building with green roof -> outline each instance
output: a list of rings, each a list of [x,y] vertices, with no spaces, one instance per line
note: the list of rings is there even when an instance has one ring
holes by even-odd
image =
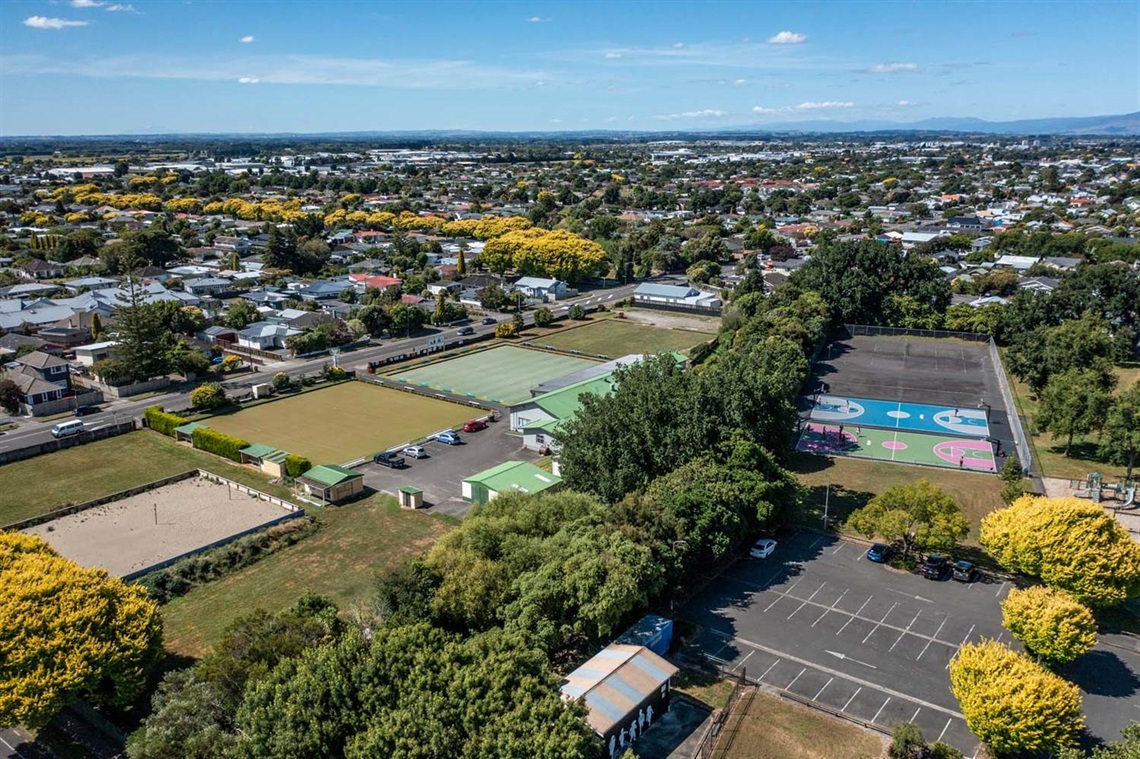
[[[510,421],[511,430],[522,434],[525,448],[540,451],[557,448],[557,432],[559,427],[574,416],[582,406],[582,397],[589,394],[603,396],[613,392],[612,372],[571,384],[528,400],[511,408]]]
[[[463,480],[462,485],[462,498],[477,504],[485,504],[504,492],[537,493],[560,484],[561,478],[528,462],[516,461],[507,461]]]
[[[364,489],[363,474],[347,468],[335,465],[321,465],[313,467],[297,478],[296,482],[308,496],[317,498],[323,503],[339,503],[360,495]]]

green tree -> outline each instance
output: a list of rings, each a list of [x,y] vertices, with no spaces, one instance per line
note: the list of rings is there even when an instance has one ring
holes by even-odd
[[[578,304],[573,304],[568,310],[567,315],[570,320],[584,320],[586,317],[586,311]]]
[[[1079,689],[1026,657],[995,641],[984,641],[980,643],[963,645],[949,666],[951,691],[958,701],[967,725],[994,753],[1015,755],[1054,752],[1072,744],[1083,723],[1081,716],[1081,698]]]
[[[1135,543],[1126,530],[1099,506],[1074,498],[1047,498],[1025,495],[1006,508],[995,511],[983,518],[979,541],[1005,569],[1039,578],[1047,585],[1067,592],[1083,603],[1096,607],[1112,606],[1140,594],[1140,544]]]
[[[1064,455],[1069,456],[1074,435],[1084,435],[1100,428],[1104,423],[1111,400],[1111,395],[1105,387],[1103,375],[1095,370],[1074,368],[1052,376],[1041,394],[1038,412],[1034,420],[1038,429],[1066,439]]]
[[[208,383],[199,386],[190,392],[190,399],[194,408],[204,410],[209,410],[219,408],[226,405],[228,401],[223,387],[218,383]]]
[[[15,382],[0,375],[0,408],[2,408],[12,415],[19,413],[20,405],[23,400],[23,394]]]
[[[79,697],[97,703],[128,704],[143,691],[149,672],[162,657],[162,625],[157,606],[147,598],[145,589],[108,576],[105,570],[84,568],[61,556],[41,539],[16,532],[2,532],[0,540],[0,654],[0,725],[44,726],[64,705]]]
[[[869,537],[879,536],[888,542],[900,544],[906,557],[914,548],[924,552],[952,550],[969,532],[969,523],[957,502],[938,487],[924,478],[914,483],[892,486],[875,497],[865,506],[852,513],[847,523],[857,531]]]
[[[1112,339],[1109,325],[1097,314],[1089,312],[1054,327],[1046,326],[1055,315],[1051,313],[1049,304],[1039,299],[1026,301],[1043,306],[1046,310],[1042,313],[1027,311],[1026,318],[1035,320],[1014,330],[1006,355],[1010,371],[1028,384],[1032,392],[1039,393],[1047,386],[1051,377],[1071,369],[1081,369],[1095,371],[1104,378],[1102,384],[1108,385],[1111,372]],[[1015,297],[1014,306],[1021,301]]]
[[[128,304],[117,309],[115,344],[111,351],[112,357],[136,382],[167,374],[171,368],[169,360],[170,353],[175,343],[175,336],[167,327],[155,305],[143,303],[143,292],[134,277],[130,275],[126,287]]]
[[[1033,586],[1025,589],[1013,589],[1001,605],[1004,625],[1029,653],[1052,666],[1068,663],[1090,651],[1096,643],[1097,623],[1090,610],[1065,592],[1042,586]]]
[[[547,327],[552,323],[554,319],[552,311],[548,308],[544,306],[536,310],[533,316],[535,327]]]
[[[136,265],[163,267],[180,257],[181,249],[177,241],[170,234],[159,228],[150,228],[142,230],[125,232],[116,240],[101,249],[100,255],[106,269],[113,273],[124,273],[130,271]]]
[[[478,291],[477,297],[481,305],[488,310],[500,310],[506,302],[507,296],[500,285],[493,283]]]
[[[458,278],[462,278],[466,275],[467,271],[466,259],[464,251],[460,250],[457,257],[456,273]]]
[[[223,323],[231,329],[242,330],[259,319],[260,315],[255,305],[251,302],[243,298],[237,298],[232,301],[227,309],[223,318]]]
[[[1132,478],[1134,468],[1140,458],[1140,380],[1117,397],[1111,403],[1099,440],[1100,455],[1109,461],[1126,467],[1126,479]]]
[[[1098,746],[1093,749],[1092,754],[1087,754],[1076,748],[1066,748],[1058,755],[1058,759],[1137,759],[1140,755],[1140,722],[1132,722],[1121,730],[1121,739],[1102,746]]]
[[[924,736],[920,728],[912,722],[902,722],[896,724],[891,732],[891,742],[888,752],[889,759],[924,759],[927,752],[927,744]]]

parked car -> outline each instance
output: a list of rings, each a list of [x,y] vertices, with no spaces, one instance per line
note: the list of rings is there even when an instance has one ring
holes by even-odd
[[[74,416],[79,417],[85,416],[101,412],[101,408],[95,405],[83,405],[75,408],[73,412]]]
[[[386,466],[392,468],[401,468],[406,466],[406,461],[403,455],[394,451],[385,451],[374,454],[373,458],[373,462],[379,465]]]
[[[457,335],[461,336],[465,336],[474,334],[474,329],[470,326],[464,326],[457,331]]]
[[[957,581],[969,583],[977,580],[977,569],[972,563],[965,561],[958,561],[953,564],[952,574],[952,578]]]
[[[487,428],[487,422],[481,419],[470,419],[463,424],[462,431],[466,433],[476,432]]]
[[[497,320],[493,317],[488,316],[483,318],[481,322],[483,325],[487,325],[496,324]]]
[[[405,456],[416,459],[426,458],[428,455],[424,446],[414,445],[404,448],[402,452]]]
[[[776,548],[777,544],[775,540],[768,538],[762,538],[753,545],[749,553],[751,558],[762,559],[766,558],[772,554]]]
[[[892,547],[886,544],[874,543],[868,550],[866,554],[868,560],[878,563],[885,563],[890,559],[894,552]]]
[[[450,445],[458,445],[462,443],[460,436],[456,432],[447,431],[438,434],[435,438],[438,442]]]
[[[922,576],[929,579],[938,580],[944,579],[949,569],[949,563],[945,557],[935,554],[928,556],[925,562],[920,569]]]

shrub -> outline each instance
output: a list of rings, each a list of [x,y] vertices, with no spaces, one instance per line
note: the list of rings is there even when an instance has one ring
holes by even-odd
[[[276,390],[281,391],[289,389],[292,385],[292,382],[288,374],[284,372],[277,372],[272,379],[272,387]]]
[[[208,383],[195,388],[190,394],[190,399],[193,406],[198,409],[215,409],[224,406],[228,401],[223,388],[219,383]]]
[[[185,419],[178,415],[164,411],[162,405],[157,405],[148,407],[144,410],[144,418],[149,428],[168,436],[173,436],[173,430],[177,427],[185,423]]]
[[[573,320],[582,320],[586,318],[586,314],[583,308],[579,305],[576,304],[571,306],[567,313],[568,317]]]
[[[516,336],[517,332],[517,328],[514,323],[504,322],[497,325],[495,331],[495,336],[498,338],[511,338]]]
[[[1066,592],[1042,586],[1035,586],[1023,590],[1014,589],[1001,604],[1004,625],[1016,639],[1023,643],[1027,651],[1049,665],[1061,665],[1077,659],[1092,649],[1097,641],[1097,624],[1091,612]]]
[[[192,432],[193,447],[208,452],[228,458],[235,461],[240,461],[240,450],[251,445],[248,441],[205,427],[199,427]]]
[[[344,380],[347,376],[346,372],[342,367],[331,366],[326,369],[325,374],[326,379],[331,380]]]
[[[220,365],[220,372],[227,373],[236,370],[242,362],[241,358],[235,355],[229,354],[224,357]]]
[[[535,311],[533,318],[535,326],[540,327],[547,327],[553,322],[554,318],[552,311],[546,307],[541,307]]]
[[[286,474],[290,477],[297,477],[309,470],[312,466],[311,461],[305,457],[293,454],[287,454],[284,461]]]

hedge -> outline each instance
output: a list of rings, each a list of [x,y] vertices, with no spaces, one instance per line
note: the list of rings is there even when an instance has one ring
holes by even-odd
[[[284,460],[285,470],[287,475],[294,478],[303,474],[312,467],[311,461],[305,457],[293,454],[287,454]]]
[[[240,450],[249,446],[250,442],[241,439],[206,427],[199,427],[192,432],[193,447],[205,451],[219,455],[240,462]]]
[[[144,417],[148,426],[152,429],[165,435],[173,437],[175,428],[185,424],[185,419],[178,415],[164,411],[161,405],[147,407],[144,411]]]
[[[144,587],[153,600],[161,604],[186,594],[196,586],[216,580],[298,542],[316,531],[320,525],[314,517],[307,516],[291,520],[198,555],[184,559],[170,566],[143,576],[135,582]]]

